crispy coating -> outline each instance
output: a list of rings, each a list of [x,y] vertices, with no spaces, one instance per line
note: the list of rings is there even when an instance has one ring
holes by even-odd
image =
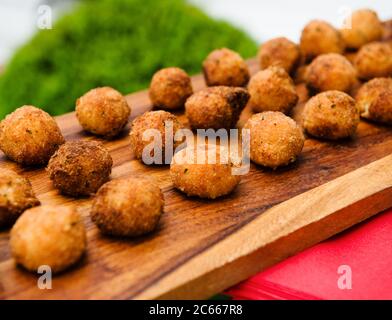
[[[293,107],[298,103],[298,96],[293,81],[284,69],[280,67],[272,66],[255,74],[250,80],[248,88],[250,95],[250,104],[255,112],[272,111],[279,111],[285,113],[289,113]]]
[[[82,196],[88,196],[96,192],[104,183],[108,181],[111,173],[113,162],[109,153],[102,143],[91,141],[73,141],[63,144],[50,160],[47,169],[55,187],[60,190],[63,194],[75,197]]]
[[[183,107],[188,97],[192,95],[193,91],[190,77],[185,71],[179,68],[172,67],[163,69],[155,73],[151,82],[149,92],[150,99],[154,107],[166,110],[175,110]]]
[[[53,273],[58,273],[63,271],[75,264],[81,257],[86,249],[86,233],[84,224],[78,212],[72,207],[46,206],[41,206],[27,210],[17,221],[11,231],[10,240],[11,253],[16,263],[21,265],[32,272],[36,272],[40,266],[46,265],[50,266]]]
[[[335,29],[332,25],[324,21],[318,20],[313,20],[305,26],[302,32],[300,42],[300,49],[306,60],[309,61],[319,55],[329,53],[336,53],[343,54],[345,47],[344,42],[339,31]]]
[[[355,83],[356,81],[356,71],[352,64],[342,55],[334,53],[320,55],[315,59],[314,59],[307,69],[306,78],[306,82],[309,87],[317,92],[336,90],[345,92],[349,92]]]
[[[223,48],[212,51],[208,56],[203,63],[203,71],[206,82],[208,86],[225,86],[242,87],[246,86],[250,78],[249,70],[247,64],[239,54],[227,48]]]
[[[205,89],[198,92],[191,96],[187,101],[185,107],[186,115],[192,128],[195,129],[215,129],[217,130],[222,128],[227,129],[234,128],[239,119],[241,112],[245,107],[250,97],[249,93],[245,89],[237,87],[238,88],[232,87],[218,86]]]
[[[291,73],[296,65],[298,64],[300,57],[300,53],[299,46],[285,37],[278,37],[270,40],[261,45],[259,52],[259,61],[261,69],[265,69],[271,66],[279,66],[285,69],[287,73]]]
[[[152,179],[139,176],[129,178],[114,180],[109,182],[102,186],[95,197],[90,215],[92,220],[104,234],[117,236],[134,237],[143,235],[153,231],[157,226],[163,212],[164,202],[163,195],[158,185]]]
[[[76,115],[82,127],[89,132],[99,136],[110,139],[118,135],[124,128],[127,125],[131,110],[125,98],[121,93],[110,87],[102,87],[91,90],[77,100],[76,105]]]
[[[356,98],[357,104],[360,111],[361,117],[375,121],[388,124],[392,124],[392,78],[375,78],[366,83],[361,87],[357,93]]]
[[[364,79],[371,79],[377,77],[385,77],[392,76],[392,47],[387,43],[377,42],[373,42],[363,46],[359,51],[355,58],[354,63],[358,73],[359,78]]]
[[[25,210],[40,205],[40,201],[36,198],[29,180],[19,175],[13,171],[5,169],[0,169],[0,228],[11,226]]]
[[[334,140],[352,136],[356,131],[359,121],[359,112],[355,100],[345,93],[338,91],[326,91],[313,97],[306,103],[303,115],[303,124],[306,131],[313,136],[326,139]]]
[[[268,112],[259,113],[252,116],[243,127],[250,130],[250,156],[252,161],[260,165],[272,168],[274,169],[278,167],[287,165],[295,161],[303,148],[305,139],[301,127],[292,119],[279,112],[268,111]]]
[[[383,27],[381,21],[380,21],[376,12],[372,10],[368,9],[361,9],[353,12],[351,16],[347,18],[344,22],[344,26],[341,30],[342,37],[347,47],[353,49],[358,49],[364,45],[368,43],[373,41],[377,41],[381,39],[383,32]]]
[[[47,113],[42,110],[32,106],[24,106],[19,108],[5,118],[0,124],[0,148],[8,158],[24,166],[36,166],[46,165],[50,158],[60,145],[64,143],[64,139],[58,126],[53,118]]]
[[[175,188],[183,192],[189,196],[196,196],[201,198],[214,199],[231,193],[241,181],[240,175],[233,175],[232,168],[237,166],[238,162],[229,154],[228,149],[224,147],[221,148],[214,145],[197,144],[199,145],[191,145],[175,154],[170,167],[170,174]]]

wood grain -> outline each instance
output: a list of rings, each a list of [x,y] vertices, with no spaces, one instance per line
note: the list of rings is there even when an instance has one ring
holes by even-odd
[[[156,178],[165,195],[165,212],[157,232],[136,240],[109,238],[101,235],[88,217],[91,199],[74,199],[61,196],[52,186],[44,169],[23,169],[1,157],[0,168],[12,168],[30,179],[39,198],[44,204],[76,205],[84,216],[88,232],[88,252],[79,264],[67,272],[55,277],[52,290],[39,290],[36,285],[37,276],[15,266],[10,256],[8,245],[9,231],[0,232],[0,298],[14,299],[126,299],[169,298],[206,298],[289,256],[337,233],[391,206],[392,202],[392,174],[390,168],[392,164],[392,131],[387,127],[361,121],[356,138],[339,142],[318,141],[307,138],[303,152],[297,162],[288,167],[273,171],[254,165],[233,194],[220,200],[210,201],[187,197],[173,189],[168,172],[168,166],[145,166],[134,159],[129,147],[129,140],[127,132],[117,140],[105,142],[114,160],[112,179],[139,173],[151,175]],[[86,139],[98,139],[83,132],[73,113],[56,118],[67,140]],[[133,108],[132,117],[151,109],[146,91],[128,95],[128,101]],[[197,75],[193,80],[195,90],[201,89],[204,85],[202,77]],[[301,84],[298,88],[303,102],[307,97],[306,89]],[[240,121],[240,126],[251,115],[250,110],[245,110]],[[257,69],[256,61],[251,60],[249,64],[253,74]],[[301,103],[293,114],[300,120]],[[184,122],[184,115],[179,115]]]

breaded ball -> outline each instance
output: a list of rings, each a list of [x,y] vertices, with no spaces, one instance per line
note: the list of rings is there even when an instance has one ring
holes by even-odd
[[[355,100],[345,93],[338,91],[326,91],[311,98],[305,105],[303,116],[303,124],[306,131],[311,135],[320,138],[335,140],[352,136],[356,131],[359,121],[359,112]]]
[[[187,101],[185,107],[186,115],[192,128],[195,129],[227,129],[234,128],[239,119],[241,112],[245,107],[250,97],[248,92],[245,89],[237,87],[238,88],[232,87],[218,86],[205,89],[198,92],[191,96]]]
[[[60,145],[65,141],[58,126],[53,118],[47,113],[42,110],[32,106],[23,106],[6,117],[0,124],[0,148],[8,158],[22,165],[29,166],[46,165],[50,158]]]
[[[376,78],[371,80],[362,86],[357,93],[356,98],[357,104],[360,111],[360,115],[364,118],[379,122],[388,124],[392,124],[392,78]]]
[[[91,90],[77,100],[76,105],[76,115],[82,127],[90,133],[110,139],[118,135],[124,128],[127,125],[131,110],[125,98],[121,93],[114,89],[109,87],[102,87]]]
[[[136,118],[133,122],[130,134],[130,142],[132,151],[137,159],[143,159],[143,149],[155,140],[152,138],[144,140],[142,135],[148,130],[158,130],[161,136],[162,148],[162,159],[165,155],[166,143],[166,131],[173,132],[173,150],[183,141],[175,141],[174,139],[177,132],[183,128],[183,126],[179,121],[175,115],[165,111],[160,110],[158,111],[153,111],[147,112]],[[154,158],[154,150],[151,149],[150,156]]]
[[[296,65],[298,64],[300,57],[300,51],[298,45],[288,39],[284,37],[278,37],[270,40],[261,45],[259,52],[259,60],[261,69],[265,69],[271,66],[277,66],[281,67],[285,69],[287,73],[291,73]]]
[[[291,110],[298,102],[298,97],[295,86],[293,81],[284,69],[280,67],[272,66],[255,74],[250,80],[248,88],[250,96],[250,104],[255,112],[272,111],[279,111],[285,113],[289,113]]]
[[[306,28],[303,29],[300,41],[300,49],[306,60],[309,61],[319,55],[329,53],[336,53],[343,54],[345,47],[344,42],[339,31],[335,29],[332,25],[324,21],[318,20],[313,20],[304,27]]]
[[[113,162],[109,153],[102,143],[91,141],[74,141],[63,144],[50,160],[47,169],[55,187],[60,190],[63,194],[76,197],[81,196],[88,196],[96,192],[104,183],[108,181],[111,173]]]
[[[188,97],[192,95],[193,91],[190,77],[185,71],[179,68],[172,67],[163,69],[155,73],[151,82],[149,92],[150,99],[154,107],[166,110],[175,110],[183,107]]]
[[[250,130],[250,157],[252,161],[260,165],[274,169],[278,167],[287,165],[295,161],[303,148],[305,139],[301,128],[294,120],[280,112],[275,112],[269,111],[267,112],[259,113],[252,116],[245,125],[244,128]]]
[[[358,73],[359,78],[364,79],[371,79],[377,77],[385,77],[392,76],[392,47],[387,43],[377,42],[373,42],[363,46],[359,51],[355,58],[354,63]]]
[[[94,199],[90,215],[92,220],[104,234],[117,236],[134,237],[143,235],[155,230],[163,212],[164,202],[163,195],[158,185],[152,179],[139,176],[130,178],[114,180],[107,183],[101,187]]]
[[[347,47],[353,49],[358,49],[364,45],[368,43],[373,41],[377,41],[381,39],[383,32],[383,27],[381,21],[380,21],[376,12],[372,10],[368,9],[361,9],[353,12],[344,22],[344,26],[341,30],[342,37]]]
[[[333,90],[337,90],[345,92],[349,92],[355,83],[356,81],[356,71],[352,64],[342,55],[334,53],[320,55],[315,59],[314,59],[307,69],[306,80],[308,87],[318,92]]]
[[[12,225],[23,212],[28,209],[39,205],[40,201],[36,198],[29,180],[19,175],[13,171],[4,169],[0,169],[0,229]]]
[[[241,181],[241,175],[233,175],[233,168],[239,165],[239,161],[232,156],[226,147],[221,147],[211,144],[198,144],[188,146],[175,154],[170,167],[170,174],[175,188],[183,192],[189,196],[195,196],[208,199],[214,199],[231,193]]]
[[[21,265],[32,272],[37,272],[39,266],[48,265],[53,273],[58,273],[74,265],[81,257],[86,249],[86,233],[84,224],[78,212],[72,207],[46,206],[40,206],[26,211],[17,221],[11,230],[10,239],[11,252],[16,263]]]
[[[250,73],[247,64],[239,54],[227,48],[221,48],[223,49],[218,49],[211,52],[203,63],[203,71],[206,82],[208,86],[227,86],[242,87],[246,86],[250,78]]]

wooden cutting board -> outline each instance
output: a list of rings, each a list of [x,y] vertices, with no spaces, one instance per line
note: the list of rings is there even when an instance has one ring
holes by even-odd
[[[61,196],[53,187],[44,169],[24,170],[0,155],[0,168],[11,168],[30,178],[36,193],[43,204],[76,205],[84,216],[88,231],[88,249],[86,255],[79,264],[67,272],[55,277],[52,290],[38,290],[37,285],[37,276],[15,266],[10,256],[8,231],[0,232],[0,298],[16,299],[102,299],[207,298],[252,275],[385,209],[392,206],[392,129],[361,121],[357,135],[354,139],[338,142],[330,142],[308,139],[299,160],[291,166],[274,171],[254,165],[233,194],[224,198],[212,201],[189,198],[172,188],[167,166],[145,166],[134,159],[130,150],[127,132],[116,141],[105,142],[114,159],[113,179],[138,173],[154,176],[163,190],[165,199],[165,212],[156,233],[136,240],[110,238],[101,235],[89,219],[90,199],[77,200]],[[56,118],[67,140],[86,139],[97,139],[82,131],[73,113]],[[133,110],[132,117],[151,109],[147,93],[141,92],[127,96]],[[197,91],[205,85],[201,75],[193,78],[194,87]],[[306,89],[300,85],[299,90],[302,102],[306,99]],[[242,114],[241,125],[248,118],[251,112],[247,110]],[[249,64],[253,74],[257,69],[256,61],[251,60]],[[295,111],[295,118],[300,119],[301,103]]]

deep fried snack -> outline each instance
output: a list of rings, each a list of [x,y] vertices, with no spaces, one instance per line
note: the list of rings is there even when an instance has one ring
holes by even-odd
[[[203,71],[205,79],[208,86],[217,86],[221,85],[224,86],[245,87],[250,78],[249,70],[247,64],[239,54],[227,48],[223,48],[221,49],[217,49],[210,53],[203,63]]]
[[[90,214],[92,220],[104,234],[119,236],[134,237],[143,235],[155,230],[163,212],[164,202],[163,195],[158,185],[152,179],[139,176],[130,178],[114,180],[107,183],[100,188],[94,200]]]
[[[64,139],[58,126],[53,118],[47,113],[42,110],[32,106],[23,106],[6,117],[0,124],[0,148],[8,158],[22,165],[29,166],[42,165],[46,165],[50,158],[60,145],[64,143]]]
[[[198,92],[191,96],[186,102],[185,107],[186,115],[192,128],[195,129],[215,129],[217,130],[221,128],[227,129],[234,128],[239,119],[241,113],[250,98],[249,93],[245,89],[237,87],[238,88],[232,87],[218,86],[205,89]]]
[[[155,73],[151,82],[149,92],[150,99],[154,107],[166,110],[175,110],[183,107],[188,97],[192,95],[193,91],[190,77],[185,71],[179,68],[172,67],[163,69]]]
[[[272,66],[255,74],[250,80],[248,88],[250,96],[250,100],[249,102],[255,112],[272,111],[279,111],[285,113],[289,113],[291,110],[298,102],[298,97],[295,86],[293,81],[284,69],[280,67]]]
[[[291,73],[296,65],[298,64],[300,57],[300,53],[299,46],[285,37],[278,37],[270,40],[261,45],[258,56],[261,69],[265,69],[271,66],[277,66],[281,67],[285,69],[287,73]]]
[[[103,184],[109,180],[113,163],[112,159],[109,153],[102,143],[91,141],[74,141],[63,144],[50,160],[47,169],[55,187],[60,190],[63,194],[76,197],[81,196],[88,196],[96,192]]]
[[[295,161],[303,148],[305,139],[301,127],[292,119],[279,112],[268,111],[268,112],[259,113],[252,116],[243,127],[250,130],[250,157],[252,161],[260,165],[275,169],[280,166],[285,166]]]
[[[343,54],[345,47],[344,42],[339,31],[335,29],[332,25],[324,21],[318,20],[313,20],[305,26],[302,32],[300,43],[300,49],[306,60],[309,61],[319,55],[329,53],[336,53]]]
[[[36,198],[29,180],[19,175],[13,171],[5,169],[0,169],[0,228],[11,226],[25,210],[40,205],[40,201]]]
[[[86,233],[84,224],[79,213],[72,207],[46,206],[41,206],[27,210],[16,222],[11,231],[10,240],[11,252],[16,263],[21,265],[32,272],[37,272],[39,267],[46,265],[50,267],[53,273],[57,273],[61,272],[75,264],[81,257],[86,249]]]
[[[359,121],[359,112],[355,100],[345,93],[338,91],[326,91],[311,98],[305,105],[303,116],[303,124],[306,131],[311,135],[320,138],[335,140],[352,136],[356,131]]]
[[[317,92],[333,90],[337,90],[345,92],[349,92],[355,83],[356,81],[356,71],[352,64],[342,55],[334,53],[320,55],[314,59],[307,69],[306,78],[306,82],[309,87]]]
[[[373,41],[377,41],[381,39],[383,32],[383,27],[381,21],[380,21],[376,12],[372,10],[368,9],[361,9],[353,12],[344,22],[344,26],[341,30],[342,37],[347,47],[351,49],[358,49],[364,45],[368,43]]]
[[[110,139],[118,135],[124,128],[127,125],[131,110],[125,98],[121,93],[110,87],[102,87],[91,90],[77,100],[76,105],[76,115],[82,127],[90,133]]]
[[[361,117],[375,121],[381,123],[392,124],[392,78],[374,78],[362,86],[357,93],[356,98],[357,104],[359,108]]]

